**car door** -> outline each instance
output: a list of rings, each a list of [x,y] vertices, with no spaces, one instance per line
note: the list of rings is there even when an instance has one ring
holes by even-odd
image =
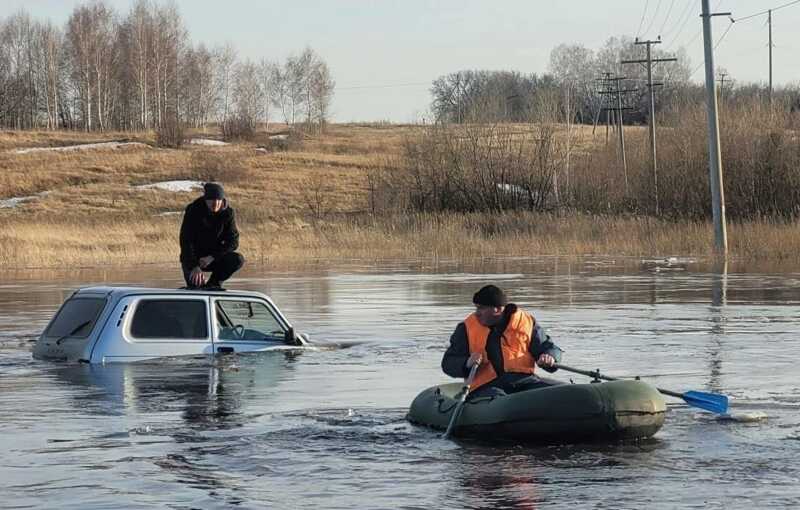
[[[289,326],[279,313],[269,303],[255,298],[241,297],[214,298],[212,302],[214,322],[214,348],[217,353],[258,351],[277,346],[284,345]]]
[[[152,296],[130,296],[121,300],[111,317],[120,316],[115,326],[107,328],[91,358],[105,362],[130,361],[159,357],[209,354],[214,352],[209,316],[209,298],[205,296],[188,296],[154,295]]]

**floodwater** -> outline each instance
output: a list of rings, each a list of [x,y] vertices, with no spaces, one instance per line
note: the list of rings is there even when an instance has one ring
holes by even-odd
[[[800,272],[789,269],[772,270],[741,267],[726,271],[696,263],[663,268],[628,260],[504,259],[459,263],[442,261],[320,266],[284,270],[250,267],[228,286],[268,292],[295,326],[318,342],[353,343],[352,347],[296,353],[267,353],[181,361],[101,366],[33,361],[31,345],[61,301],[80,285],[119,284],[178,287],[177,273],[167,268],[6,273],[0,283],[0,508],[309,508],[313,509],[442,508],[627,508],[796,508],[800,503],[800,383],[794,361],[800,356]],[[404,417],[411,400],[423,388],[449,380],[438,367],[452,329],[469,311],[472,292],[488,281],[504,286],[515,301],[533,312],[565,352],[564,364],[618,376],[640,376],[664,389],[724,392],[730,397],[733,416],[767,416],[754,422],[724,421],[671,397],[664,427],[651,439],[635,443],[543,446],[445,440],[436,432],[409,424]],[[586,382],[584,377],[561,372],[558,379]]]

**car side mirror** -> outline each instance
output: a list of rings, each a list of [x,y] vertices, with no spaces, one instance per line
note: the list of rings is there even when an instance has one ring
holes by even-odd
[[[293,327],[291,327],[286,330],[285,335],[285,343],[289,345],[302,346],[307,344],[308,340],[307,336],[301,333],[299,334],[296,333]]]

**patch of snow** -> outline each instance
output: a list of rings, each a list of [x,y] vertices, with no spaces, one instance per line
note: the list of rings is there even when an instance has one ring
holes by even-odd
[[[46,196],[51,192],[45,191],[35,195],[19,197],[13,197],[8,199],[0,200],[0,208],[16,208],[19,204],[27,202]]]
[[[166,211],[168,212],[163,212],[155,215],[155,216],[164,217],[174,216],[183,214],[183,211]]]
[[[268,153],[269,151],[265,148],[261,147],[257,147],[255,150],[260,153]]]
[[[184,180],[177,180],[173,181],[166,181],[142,185],[133,186],[134,189],[143,190],[155,189],[173,192],[190,192],[198,189],[202,189],[203,185],[202,181]]]
[[[516,195],[525,196],[527,193],[525,189],[520,186],[507,183],[496,183],[497,188],[502,191]]]
[[[12,150],[11,152],[17,154],[25,154],[39,152],[61,152],[87,150],[102,149],[117,149],[123,147],[135,147],[150,148],[149,145],[139,142],[102,142],[98,143],[83,144],[60,147],[38,147]]]
[[[189,143],[194,145],[217,146],[222,146],[229,145],[229,143],[222,141],[210,139],[197,138],[191,139]]]
[[[271,140],[288,140],[289,136],[288,134],[276,134],[274,135],[270,135],[269,138]]]

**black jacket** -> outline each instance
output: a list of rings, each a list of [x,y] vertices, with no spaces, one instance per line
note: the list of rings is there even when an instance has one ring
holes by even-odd
[[[222,210],[216,213],[212,213],[207,206],[203,197],[200,197],[186,207],[180,232],[180,244],[181,248],[180,261],[184,267],[196,267],[201,257],[211,255],[216,259],[227,253],[235,251],[238,247],[239,239],[239,233],[235,221],[234,211],[225,200]]]
[[[459,378],[466,378],[469,372],[465,364],[470,355],[469,346],[465,324],[461,321],[451,336],[450,344],[443,357],[441,364],[443,371],[449,376]],[[501,349],[501,337],[508,324],[508,318],[518,309],[515,304],[511,303],[506,306],[504,313],[505,317],[500,323],[492,327],[486,345],[486,353],[498,377],[504,375],[503,359]],[[529,350],[535,361],[542,354],[546,353],[552,355],[556,362],[560,362],[562,350],[554,344],[541,326],[535,321],[533,328]],[[554,372],[555,369],[543,368],[549,372]]]

